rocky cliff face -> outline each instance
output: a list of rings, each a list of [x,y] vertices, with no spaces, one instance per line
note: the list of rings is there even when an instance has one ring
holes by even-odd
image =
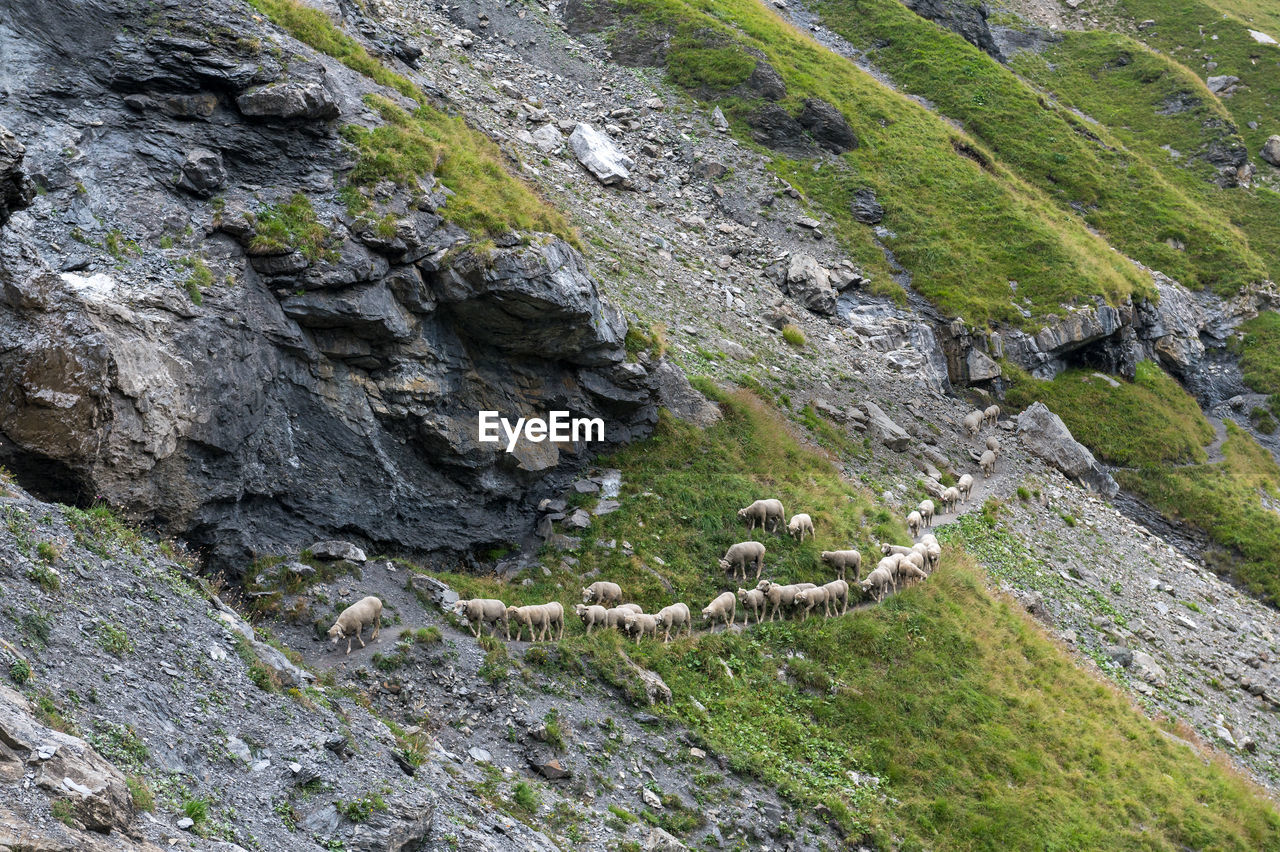
[[[376,188],[380,227],[352,218],[335,194],[354,162],[339,127],[376,119],[360,101],[376,85],[270,27],[237,4],[215,2],[143,8],[128,2],[18,4],[1,28],[5,93],[0,106],[6,211],[33,198],[18,163],[22,149],[39,194],[0,231],[0,460],[37,494],[72,502],[103,498],[166,531],[205,547],[223,567],[329,533],[415,551],[458,550],[521,537],[531,528],[525,500],[603,446],[538,444],[513,454],[477,441],[476,410],[492,408],[514,418],[559,409],[606,420],[608,445],[644,435],[655,419],[661,380],[687,390],[680,373],[624,359],[625,319],[601,297],[575,248],[547,234],[502,235],[483,246],[444,218],[449,192],[438,183],[410,192],[385,183]],[[303,192],[324,242],[318,251],[258,238],[264,211]]]

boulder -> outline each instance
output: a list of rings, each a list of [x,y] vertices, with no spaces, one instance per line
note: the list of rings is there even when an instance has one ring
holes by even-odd
[[[1273,166],[1280,167],[1280,135],[1271,135],[1264,144],[1260,152],[1260,157],[1266,162]]]
[[[322,80],[291,80],[249,89],[237,97],[236,104],[242,114],[249,117],[270,118],[285,120],[328,120],[338,117],[339,109],[334,95]]]
[[[797,118],[798,123],[823,147],[836,155],[856,148],[858,144],[856,137],[840,110],[826,101],[818,98],[809,98],[804,101],[802,110]]]
[[[564,145],[564,137],[554,124],[548,123],[539,128],[531,134],[534,146],[544,154],[550,154],[559,150]]]
[[[397,302],[386,285],[380,282],[358,285],[338,292],[316,291],[292,295],[280,301],[284,313],[303,327],[317,329],[342,329],[358,337],[376,341],[406,341],[413,335],[413,318]]]
[[[1075,440],[1061,419],[1040,402],[1035,402],[1017,417],[1017,432],[1027,449],[1034,455],[1089,488],[1109,497],[1115,495],[1119,489],[1115,481],[1097,461],[1089,450]]]
[[[27,207],[35,196],[35,186],[21,167],[25,152],[25,148],[7,128],[0,126],[0,227],[7,222],[12,213]]]
[[[721,414],[719,406],[709,400],[691,386],[686,376],[667,360],[663,359],[649,372],[656,385],[660,404],[679,419],[702,428],[707,428],[720,420]]]
[[[1216,75],[1207,78],[1206,84],[1210,91],[1218,94],[1231,93],[1241,80],[1237,76],[1231,75]]]
[[[315,543],[308,549],[314,558],[325,560],[344,560],[356,563],[364,563],[367,559],[366,555],[362,549],[352,543],[340,540],[326,540]]]
[[[1000,365],[985,353],[976,348],[969,350],[967,357],[968,378],[972,382],[988,381],[1000,376],[1002,371]]]
[[[569,139],[570,146],[579,162],[593,174],[600,183],[607,185],[619,184],[630,179],[630,169],[634,167],[634,161],[617,147],[608,136],[594,129],[591,125],[579,122],[576,126]]]
[[[851,203],[851,210],[855,219],[863,224],[874,225],[881,222],[885,214],[885,209],[877,200],[874,190],[867,188],[855,190]]]
[[[1148,653],[1141,651],[1132,651],[1130,667],[1135,675],[1140,679],[1156,687],[1164,687],[1167,682],[1167,677],[1163,668]]]
[[[803,126],[786,110],[778,104],[768,103],[753,111],[746,119],[748,126],[752,128],[752,138],[758,143],[779,151],[804,156],[813,154],[813,148]]]
[[[910,443],[910,435],[887,415],[878,405],[870,401],[865,401],[863,405],[868,417],[868,429],[871,434],[878,439],[887,447],[898,452],[904,451]]]
[[[807,308],[815,313],[830,315],[834,313],[837,297],[837,293],[831,285],[828,271],[812,256],[805,253],[793,256],[787,269],[785,281],[788,293],[799,301]]]
[[[203,147],[195,147],[188,153],[182,165],[179,186],[199,197],[209,197],[225,185],[228,177],[221,154]]]

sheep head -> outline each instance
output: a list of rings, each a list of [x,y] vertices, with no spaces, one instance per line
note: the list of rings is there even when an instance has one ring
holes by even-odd
[[[767,594],[772,585],[771,581],[767,580],[761,580],[757,585],[756,589],[763,592]]]
[[[718,560],[720,569],[723,571],[727,571],[731,569],[731,564],[725,559]]]
[[[595,596],[594,590],[584,587],[582,590],[582,598],[584,603],[589,603],[593,601]]]
[[[344,629],[340,623],[336,623],[326,632],[333,644],[339,642],[341,638],[345,638]]]

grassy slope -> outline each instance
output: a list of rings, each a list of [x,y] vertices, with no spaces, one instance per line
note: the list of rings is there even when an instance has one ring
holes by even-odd
[[[1154,162],[1127,148],[1105,128],[1092,125],[1041,97],[1008,70],[958,36],[916,16],[895,0],[825,0],[820,6],[826,24],[861,48],[879,45],[868,52],[871,60],[906,90],[930,98],[944,114],[959,120],[1006,165],[1066,208],[1083,209],[1085,220],[1121,251],[1195,288],[1210,287],[1229,294],[1243,285],[1268,277],[1266,265],[1239,230],[1224,226],[1207,193],[1195,198],[1163,174],[1168,158],[1162,151]],[[1165,241],[1172,236],[1185,244],[1185,250],[1172,249]]]
[[[709,79],[689,78],[690,42],[758,49],[786,80],[788,109],[797,110],[803,98],[817,96],[839,106],[862,144],[856,150],[820,164],[776,157],[775,168],[836,220],[835,235],[850,254],[883,284],[889,273],[868,228],[854,222],[847,206],[854,189],[871,186],[888,210],[884,225],[897,235],[885,241],[914,277],[916,288],[946,311],[979,326],[993,320],[1035,326],[1020,315],[1021,306],[1040,318],[1083,295],[1101,295],[1113,300],[1148,286],[1135,270],[1047,196],[981,152],[983,146],[914,102],[882,86],[842,58],[822,48],[754,0],[626,0],[631,14],[619,27],[675,34],[667,62],[674,81],[705,83],[695,91],[720,103],[741,138],[751,138],[744,119],[759,105],[710,86],[734,81],[734,64],[721,60]],[[986,166],[956,152],[959,146],[975,150]],[[1018,281],[1016,306],[1010,280]]]
[[[1170,740],[1114,689],[1081,670],[1020,611],[988,591],[983,572],[964,552],[948,546],[942,568],[924,585],[840,619],[770,624],[741,636],[718,634],[664,646],[647,640],[637,647],[608,632],[585,638],[574,624],[556,653],[532,652],[528,659],[577,670],[573,660],[589,659],[609,682],[633,690],[618,650],[659,672],[673,690],[676,703],[664,712],[680,719],[737,768],[759,774],[800,804],[825,804],[853,840],[867,833],[888,849],[1256,849],[1280,842],[1280,814],[1229,771]],[[766,536],[771,577],[823,579],[815,554],[823,547],[866,543],[885,534],[904,540],[900,525],[875,507],[866,493],[840,479],[829,458],[799,446],[776,414],[746,395],[727,398],[725,421],[703,432],[664,418],[656,436],[608,460],[624,471],[623,507],[603,519],[578,553],[577,570],[616,580],[649,610],[679,598],[696,607],[727,586],[713,561],[728,544],[747,536],[734,522],[733,509],[762,494],[779,494],[791,511],[808,510],[817,520],[818,540],[801,545]],[[529,587],[470,576],[448,576],[464,595],[489,594],[525,603],[555,598],[570,606],[580,581],[557,567],[550,579],[535,570]],[[855,769],[885,779],[882,788],[853,785],[845,772]],[[592,544],[608,538],[632,543],[636,558]]]
[[[1273,311],[1264,311],[1258,316],[1242,324],[1240,328],[1242,335],[1232,346],[1240,357],[1240,363],[1245,383],[1256,392],[1270,394],[1274,397],[1280,393],[1280,314]]]
[[[370,99],[369,106],[380,114],[385,124],[371,130],[349,125],[343,133],[357,148],[359,159],[351,177],[352,186],[370,186],[385,178],[417,190],[418,179],[434,175],[456,195],[441,209],[441,216],[476,235],[505,233],[513,229],[553,232],[575,243],[577,238],[562,215],[506,170],[497,146],[485,135],[468,127],[462,119],[439,111],[411,81],[386,67],[353,38],[337,28],[325,13],[295,0],[247,0],[249,4],[298,40],[338,60],[351,69],[420,104],[411,115],[383,98]],[[349,205],[362,210],[369,205],[349,195]]]
[[[1280,495],[1280,471],[1272,457],[1247,434],[1228,422],[1223,461],[1208,465],[1203,445],[1212,439],[1212,430],[1195,401],[1170,377],[1148,362],[1142,363],[1135,383],[1124,382],[1116,389],[1085,371],[1068,371],[1048,383],[1021,378],[1008,393],[1009,402],[1019,408],[1039,399],[1061,416],[1075,437],[1106,461],[1136,468],[1116,473],[1119,483],[1137,492],[1171,518],[1198,526],[1226,552],[1205,556],[1219,572],[1235,579],[1256,595],[1274,605],[1280,603],[1280,517],[1262,505],[1262,494]]]

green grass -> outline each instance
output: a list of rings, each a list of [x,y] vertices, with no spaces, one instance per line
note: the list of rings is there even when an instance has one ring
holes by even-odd
[[[195,305],[201,305],[203,300],[203,291],[213,284],[213,274],[203,258],[197,255],[187,255],[180,260],[180,265],[189,270],[189,274],[183,283],[184,288]]]
[[[455,194],[440,212],[443,217],[476,235],[501,233],[514,229],[548,231],[577,244],[577,236],[562,215],[506,169],[498,147],[481,133],[467,126],[463,120],[438,110],[413,82],[382,64],[358,42],[338,28],[325,13],[295,0],[249,0],[250,4],[291,35],[375,82],[417,102],[419,106],[411,115],[378,95],[368,101],[386,123],[372,130],[353,125],[344,128],[344,136],[356,146],[361,156],[351,178],[355,185],[367,185],[384,176],[416,189],[418,179],[434,174]]]
[[[310,260],[318,260],[329,254],[328,245],[331,239],[331,230],[319,221],[310,199],[302,193],[295,193],[288,199],[258,211],[255,216],[255,234],[250,246],[251,251],[262,254],[284,253],[298,249]]]
[[[767,624],[742,635],[723,633],[639,646],[608,630],[585,636],[575,627],[555,649],[561,658],[579,660],[630,699],[643,702],[623,654],[660,673],[675,695],[674,705],[656,710],[690,727],[701,746],[778,790],[802,811],[824,803],[851,843],[865,839],[878,848],[920,850],[1266,848],[1280,842],[1280,816],[1256,790],[1221,763],[1171,740],[1115,689],[1082,670],[1017,607],[990,592],[985,574],[962,550],[948,544],[941,569],[922,585],[841,618]],[[764,494],[779,496],[790,510],[814,514],[819,538],[802,544],[767,535],[766,576],[784,580],[827,580],[816,558],[822,548],[856,546],[869,556],[872,539],[906,540],[899,521],[877,507],[868,493],[842,479],[827,454],[803,446],[777,413],[748,394],[718,395],[726,416],[705,432],[663,417],[654,436],[602,461],[623,470],[622,509],[599,520],[578,552],[577,570],[620,581],[628,598],[652,610],[678,599],[698,610],[712,595],[732,586],[715,565],[727,545],[749,537],[736,523],[733,510]],[[446,575],[463,596],[497,596],[514,603],[576,600],[580,577],[560,569],[558,555],[547,554],[553,577],[531,570],[532,586],[469,575]],[[681,812],[665,817],[673,830],[695,832],[699,815]],[[596,545],[609,538],[631,542],[635,556]],[[880,785],[855,785],[847,774],[851,769],[883,779]],[[635,816],[613,812],[612,819],[621,826]],[[641,819],[662,822],[663,816],[645,810]],[[1004,562],[1021,558],[1002,550]]]
[[[1076,439],[1087,446],[1103,461],[1122,466],[1148,466],[1166,463],[1203,462],[1207,457],[1203,447],[1213,439],[1213,430],[1194,399],[1172,378],[1151,361],[1139,362],[1133,382],[1110,376],[1121,385],[1113,388],[1109,382],[1087,369],[1070,369],[1050,381],[1038,381],[1016,371],[1010,371],[1017,379],[1007,392],[1006,399],[1015,409],[1022,409],[1039,400],[1061,417]]]
[[[1250,592],[1275,606],[1280,606],[1280,517],[1262,504],[1261,496],[1280,500],[1280,469],[1269,453],[1230,421],[1226,424],[1228,435],[1223,447],[1223,462],[1176,469],[1148,469],[1117,474],[1120,483],[1140,493],[1171,519],[1204,529],[1223,552],[1205,554],[1209,566],[1241,583]]]
[[[782,329],[782,336],[785,341],[792,346],[798,348],[804,348],[806,341],[803,331],[793,324],[787,323]]]
[[[1242,324],[1239,329],[1241,335],[1232,344],[1232,349],[1239,357],[1244,381],[1254,391],[1275,396],[1280,394],[1280,314],[1266,309],[1256,317]]]

